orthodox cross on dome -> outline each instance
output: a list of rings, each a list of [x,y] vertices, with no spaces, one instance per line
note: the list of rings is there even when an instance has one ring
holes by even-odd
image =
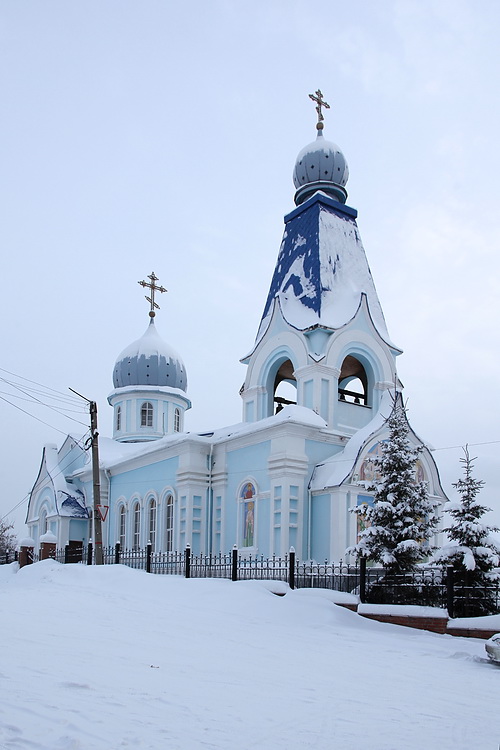
[[[155,295],[155,291],[162,293],[167,292],[167,289],[162,286],[158,286],[154,283],[159,280],[153,271],[147,278],[151,280],[148,282],[143,280],[138,282],[141,286],[147,288],[151,290],[151,297],[145,296],[146,300],[150,302],[151,308],[149,314],[151,318],[155,318],[155,309],[160,309],[159,305],[155,301],[154,297]]]
[[[315,109],[318,115],[318,120],[316,126],[318,130],[322,130],[324,117],[322,111],[322,107],[329,109],[330,105],[324,100],[321,90],[318,89],[314,94],[309,94],[309,98],[314,101],[317,105]]]

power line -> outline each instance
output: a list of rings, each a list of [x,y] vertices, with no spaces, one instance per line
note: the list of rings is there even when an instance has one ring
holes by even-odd
[[[50,409],[54,411],[59,414],[60,414],[73,421],[84,426],[88,426],[86,424],[66,414],[58,408],[50,405],[46,404],[36,397],[31,395],[24,390],[20,385],[12,384],[15,388],[31,398],[34,401],[45,407]],[[1,377],[0,380],[4,380]]]
[[[76,403],[80,403],[78,399],[68,395],[70,394],[63,393],[43,384],[37,382],[29,379],[0,367],[0,371],[5,372],[15,377],[33,384],[57,394],[65,399],[69,399]]]
[[[66,436],[68,433],[57,428],[43,420],[39,418],[17,405],[13,403],[4,397],[0,395],[0,399],[8,403],[17,409],[38,421]],[[76,421],[78,420],[73,420]]]
[[[38,388],[23,384],[23,390],[26,392],[30,392],[42,395],[46,398],[51,400],[60,402],[64,404],[68,404],[72,406],[78,406],[78,402],[77,402],[70,396],[66,397],[58,395],[54,395],[46,390]],[[0,377],[0,380],[9,385],[15,387],[19,387],[19,383],[12,380],[6,378]]]
[[[29,396],[25,398],[14,393],[7,391],[0,391],[1,394],[15,398],[26,402],[33,403],[33,397]],[[79,413],[77,414],[85,413],[85,409],[78,410],[68,409],[67,411],[74,413]],[[65,412],[61,411],[62,416]],[[0,382],[2,379],[0,377]],[[43,404],[47,406],[49,405]]]

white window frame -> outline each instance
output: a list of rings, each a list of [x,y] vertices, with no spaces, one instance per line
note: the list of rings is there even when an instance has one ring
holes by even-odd
[[[151,498],[148,505],[148,525],[149,535],[148,542],[150,542],[152,551],[155,551],[156,538],[157,520],[157,504],[155,498]]]
[[[118,540],[120,544],[120,548],[124,549],[126,545],[126,509],[124,505],[121,505],[119,509],[119,519]]]
[[[173,552],[174,530],[174,499],[172,493],[167,493],[165,500],[165,552]]]
[[[153,405],[150,401],[146,401],[141,404],[140,421],[141,427],[153,427],[153,418],[154,412]]]
[[[137,500],[133,507],[132,524],[132,545],[133,549],[140,549],[140,542],[141,520],[141,509],[140,504]]]

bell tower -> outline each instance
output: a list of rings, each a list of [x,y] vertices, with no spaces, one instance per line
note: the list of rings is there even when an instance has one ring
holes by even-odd
[[[329,430],[348,436],[369,423],[378,410],[382,393],[397,384],[396,357],[402,351],[391,342],[356,222],[357,211],[346,204],[349,171],[346,159],[338,146],[324,138],[323,108],[329,108],[320,90],[309,96],[317,105],[316,139],[298,153],[293,173],[296,206],[285,218],[285,230],[270,288],[253,349],[241,361],[249,366],[242,393],[244,421],[251,422],[267,418],[280,411],[283,405],[292,403],[312,409],[326,421]]]

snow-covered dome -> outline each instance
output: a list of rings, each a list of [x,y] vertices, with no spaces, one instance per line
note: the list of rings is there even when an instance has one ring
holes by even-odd
[[[320,190],[342,203],[346,202],[347,194],[345,188],[349,175],[348,165],[342,152],[335,143],[325,140],[322,131],[322,123],[318,123],[318,132],[316,140],[309,144],[301,150],[297,157],[293,174],[293,180],[296,188],[295,201],[296,205],[300,205],[315,192]]]
[[[113,382],[115,389],[127,386],[156,386],[176,388],[187,391],[187,378],[184,364],[179,356],[157,333],[153,317],[144,335],[124,349],[116,361],[113,374]]]

